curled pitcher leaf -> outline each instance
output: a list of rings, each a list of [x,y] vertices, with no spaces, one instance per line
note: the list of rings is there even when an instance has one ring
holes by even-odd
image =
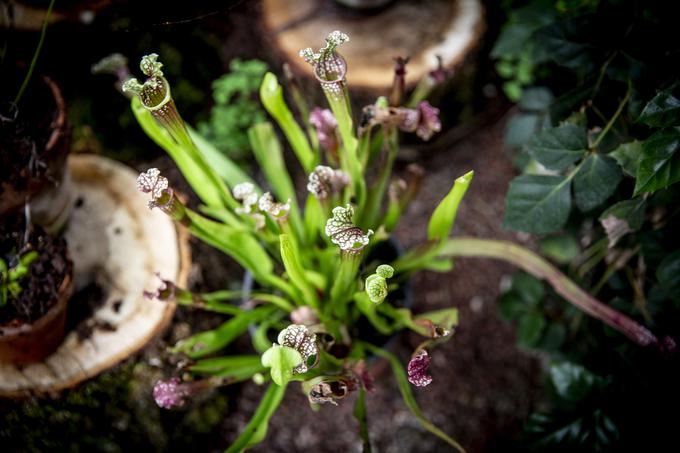
[[[321,82],[322,87],[326,95],[333,99],[343,99],[346,86],[345,76],[347,71],[347,64],[343,57],[336,52],[337,47],[342,44],[349,41],[349,37],[345,34],[339,31],[334,31],[327,36],[325,46],[320,49],[318,53],[309,48],[302,49],[299,54],[305,61],[313,66],[316,78]]]
[[[280,345],[291,348],[299,352],[302,357],[302,362],[293,369],[294,374],[304,373],[308,371],[308,360],[313,357],[318,358],[318,349],[316,343],[316,335],[308,330],[307,326],[293,324],[280,332],[277,339]]]
[[[328,198],[334,194],[339,193],[349,184],[349,178],[347,174],[340,170],[335,170],[327,166],[320,165],[316,167],[314,171],[309,175],[307,187],[308,191],[318,199],[323,200]]]
[[[365,233],[358,227],[353,222],[354,209],[349,204],[344,207],[340,206],[336,207],[332,210],[332,217],[326,221],[325,232],[332,242],[340,247],[342,251],[353,252],[357,252],[362,250],[369,242],[369,237],[373,234],[373,230],[369,230]]]
[[[433,380],[429,372],[429,367],[431,359],[427,351],[423,349],[417,352],[410,360],[407,368],[408,378],[409,382],[415,386],[422,387],[429,385]]]
[[[156,168],[152,168],[142,173],[138,177],[136,183],[137,188],[140,192],[150,194],[153,199],[147,203],[150,210],[156,207],[163,209],[167,208],[173,203],[174,197],[173,191],[169,186],[168,179],[161,175],[159,170]]]
[[[259,198],[258,203],[258,207],[261,212],[266,213],[275,218],[281,220],[287,217],[291,207],[291,200],[289,199],[284,203],[275,202],[271,193],[270,192],[266,192]]]
[[[253,207],[257,205],[259,196],[257,193],[253,184],[248,182],[238,183],[233,189],[232,192],[234,198],[242,203],[242,207],[236,208],[236,213],[250,213],[253,211]]]

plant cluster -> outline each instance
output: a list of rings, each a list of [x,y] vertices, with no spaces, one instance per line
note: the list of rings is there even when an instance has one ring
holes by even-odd
[[[21,284],[21,280],[28,272],[28,268],[33,261],[38,257],[37,251],[30,251],[20,256],[17,256],[15,260],[10,260],[8,264],[4,258],[0,257],[0,308],[4,307],[10,300],[18,298],[22,290]]]
[[[540,235],[541,252],[562,265],[570,277],[609,305],[663,333],[677,337],[680,311],[680,244],[677,237],[680,170],[680,81],[677,63],[670,56],[679,52],[667,6],[661,2],[589,1],[551,3],[534,0],[512,10],[492,53],[498,60],[498,72],[509,81],[504,85],[510,98],[519,100],[519,113],[509,121],[506,143],[518,151],[516,160],[523,173],[512,181],[507,195],[504,225],[509,229]],[[624,388],[644,387],[649,375],[633,384],[629,376],[638,374],[639,354],[620,344],[610,331],[581,320],[580,313],[560,305],[558,297],[530,275],[517,274],[498,307],[507,319],[518,322],[518,339],[522,345],[547,350],[556,361],[551,370],[556,409],[550,414],[537,414],[529,426],[530,435],[542,445],[584,445],[596,449],[608,448],[625,438],[623,427],[633,419],[649,424],[629,414],[644,412],[638,402],[621,411],[618,406]]]
[[[227,451],[240,451],[263,440],[269,421],[291,381],[300,381],[312,406],[327,403],[335,404],[351,392],[357,392],[356,412],[365,444],[370,448],[366,426],[364,393],[374,385],[365,363],[370,355],[388,358],[406,403],[424,427],[461,451],[460,444],[426,420],[416,403],[410,385],[427,386],[433,379],[428,372],[429,358],[437,344],[450,339],[457,321],[457,309],[450,308],[414,315],[399,296],[399,283],[419,269],[449,270],[452,260],[443,252],[460,202],[472,179],[472,172],[458,178],[430,218],[427,242],[397,258],[382,254],[392,231],[418,189],[423,172],[415,171],[407,180],[391,178],[401,131],[414,132],[425,140],[440,129],[437,109],[420,99],[413,108],[402,107],[403,72],[398,70],[395,85],[402,90],[365,108],[359,126],[354,125],[345,77],[347,64],[335,48],[350,38],[339,32],[332,33],[318,52],[304,49],[300,55],[313,66],[331,109],[309,109],[294,83],[290,85],[298,112],[310,112],[302,129],[284,98],[284,90],[273,73],[265,74],[259,92],[262,105],[279,126],[302,169],[308,174],[307,195],[301,198],[287,170],[284,151],[272,123],[263,121],[248,128],[249,144],[267,184],[262,187],[181,120],[170,93],[170,88],[155,53],[142,58],[141,69],[148,78],[142,83],[132,78],[123,83],[123,90],[134,94],[131,108],[145,132],[169,153],[201,200],[200,213],[185,206],[159,171],[152,168],[138,176],[138,190],[150,194],[149,208],[160,208],[200,239],[230,255],[251,274],[256,284],[243,306],[228,302],[244,298],[243,290],[195,294],[167,280],[147,296],[229,315],[230,319],[215,329],[196,334],[176,344],[172,351],[188,356],[187,370],[203,379],[184,381],[176,377],[158,383],[153,394],[160,406],[172,408],[204,388],[252,379],[261,384],[271,380],[261,402],[247,427]],[[386,338],[406,328],[424,336],[407,367],[381,346]],[[215,356],[240,335],[249,334],[257,355]],[[371,185],[365,176],[369,171],[377,176]]]

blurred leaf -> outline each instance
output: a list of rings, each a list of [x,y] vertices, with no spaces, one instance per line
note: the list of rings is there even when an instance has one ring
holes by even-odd
[[[503,226],[509,229],[539,234],[549,233],[558,230],[563,227],[567,220],[571,209],[571,202],[570,179],[562,176],[536,175],[521,175],[511,182],[506,198],[505,216]]]
[[[519,147],[527,143],[531,138],[539,129],[541,123],[541,119],[540,115],[532,113],[520,113],[512,116],[508,121],[506,126],[505,141],[505,145],[509,147]]]
[[[564,170],[570,165],[582,158],[587,150],[588,145],[586,133],[586,129],[576,125],[567,123],[561,126],[544,130],[535,135],[527,144],[527,148],[534,158],[549,169],[556,170]]]
[[[672,94],[672,89],[668,89],[657,93],[652,100],[647,103],[642,112],[636,121],[641,122],[654,127],[666,127],[680,124],[680,100]]]
[[[262,355],[261,360],[262,365],[270,369],[272,379],[278,386],[285,386],[290,380],[293,375],[293,369],[302,363],[303,359],[300,353],[295,349],[285,346],[274,344]]]
[[[557,352],[564,343],[567,335],[567,329],[563,324],[556,322],[549,322],[545,330],[537,345],[540,348],[544,350]]]
[[[551,365],[550,370],[551,381],[558,396],[568,401],[575,402],[582,400],[585,396],[591,392],[596,384],[602,381],[602,378],[595,375],[590,372],[582,366],[571,362],[559,362]]]
[[[636,178],[635,195],[645,192],[652,192],[670,185],[680,180],[680,154],[676,153],[680,147],[680,127],[674,127],[660,130],[643,142],[642,147],[642,155],[637,172]]]
[[[532,347],[538,342],[545,327],[546,323],[545,319],[542,313],[534,311],[530,311],[522,316],[519,321],[517,333],[517,339],[519,344],[526,347]]]
[[[567,235],[563,235],[559,236],[552,236],[541,239],[539,245],[542,254],[552,259],[561,264],[567,264],[577,257],[580,252],[580,248],[577,240],[573,236]]]
[[[362,442],[363,450],[362,448],[363,453],[371,453],[371,447],[368,426],[366,413],[365,392],[363,387],[359,385],[358,393],[359,391],[355,404],[353,414],[357,420],[359,425],[359,434]]]
[[[246,332],[250,324],[258,322],[268,318],[274,311],[274,307],[270,306],[258,307],[254,309],[235,316],[231,319],[215,329],[201,332],[179,342],[173,347],[173,352],[180,352],[185,354],[191,358],[201,358],[218,351],[228,345],[238,337]]]
[[[246,356],[232,356],[203,359],[196,362],[189,367],[189,370],[194,373],[221,377],[238,382],[251,378],[255,373],[262,372],[266,369],[261,363],[261,358],[257,355],[248,355]]]
[[[680,250],[678,250],[665,257],[657,269],[656,274],[660,284],[667,292],[670,298],[677,303],[680,303]]]
[[[634,141],[622,144],[610,153],[608,155],[615,159],[622,168],[625,174],[629,176],[635,176],[637,172],[640,159],[642,152],[642,142],[635,139]]]
[[[619,167],[613,159],[604,155],[592,153],[585,160],[580,167],[574,178],[573,186],[575,203],[581,211],[586,212],[600,205],[614,193],[622,177],[621,171]]]
[[[318,307],[317,298],[315,290],[310,284],[306,277],[306,272],[300,263],[291,239],[288,235],[284,234],[279,236],[280,242],[280,251],[285,270],[293,284],[299,289],[302,294],[305,304],[314,307]]]
[[[532,87],[524,90],[522,96],[519,107],[524,110],[529,110],[541,112],[546,111],[549,107],[553,99],[553,95],[549,89],[545,87]]]
[[[475,173],[471,171],[457,178],[451,190],[435,209],[430,219],[428,226],[428,239],[433,240],[437,239],[441,240],[445,240],[448,236],[454,224],[459,205],[469,186]]]

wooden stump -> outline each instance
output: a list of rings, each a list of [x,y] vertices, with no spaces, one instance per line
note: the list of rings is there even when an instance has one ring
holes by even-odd
[[[349,65],[347,78],[351,87],[386,92],[392,84],[395,56],[411,57],[407,69],[407,85],[412,86],[430,71],[438,66],[438,55],[446,68],[452,68],[460,64],[477,43],[485,27],[483,8],[480,0],[451,0],[397,1],[377,11],[371,12],[356,11],[337,5],[334,0],[263,0],[263,22],[270,39],[286,61],[309,77],[313,77],[313,69],[298,56],[300,50],[307,47],[317,49],[324,44],[324,39],[331,31],[340,30],[350,36],[350,41],[339,48]]]
[[[167,326],[174,312],[175,305],[143,298],[143,290],[156,290],[159,283],[156,272],[182,286],[186,285],[190,262],[187,233],[177,228],[170,218],[157,210],[150,211],[146,205],[146,197],[136,190],[136,172],[115,161],[92,155],[76,155],[69,158],[69,167],[73,181],[75,206],[64,232],[74,264],[75,289],[81,289],[96,279],[107,298],[92,315],[92,332],[82,339],[75,330],[68,333],[62,345],[45,361],[21,367],[0,363],[0,396],[23,396],[42,393],[50,393],[71,387],[115,365],[136,352]]]

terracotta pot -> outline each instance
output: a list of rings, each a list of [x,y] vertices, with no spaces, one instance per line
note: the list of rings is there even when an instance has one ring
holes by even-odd
[[[73,292],[72,272],[65,276],[60,286],[58,301],[49,309],[47,313],[32,324],[26,324],[6,326],[0,326],[0,363],[11,363],[17,365],[27,364],[40,361],[56,350],[63,341],[65,333],[65,325],[68,302]]]
[[[68,135],[66,110],[65,103],[59,88],[50,78],[42,77],[43,81],[49,90],[55,110],[55,115],[50,127],[49,137],[45,146],[44,153],[39,153],[45,156],[47,167],[47,177],[37,178],[27,177],[27,185],[19,191],[13,186],[12,181],[2,181],[2,197],[0,197],[0,217],[13,214],[22,209],[27,199],[31,201],[31,208],[33,222],[42,226],[51,232],[58,230],[65,221],[72,204],[70,179],[66,162],[70,144]],[[8,153],[12,150],[3,150]]]

